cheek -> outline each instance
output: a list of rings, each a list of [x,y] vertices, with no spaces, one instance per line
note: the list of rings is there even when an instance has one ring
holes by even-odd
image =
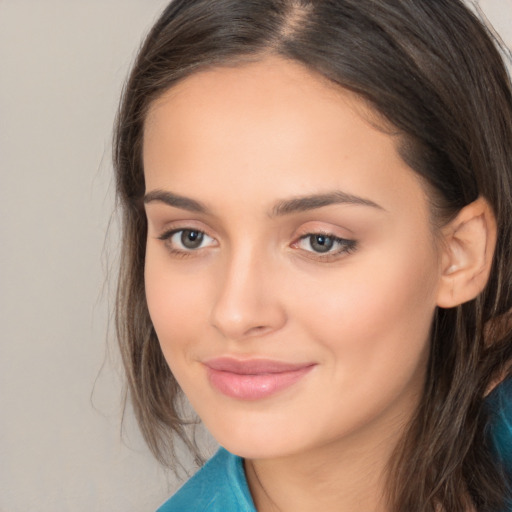
[[[387,260],[382,252],[379,259],[372,258],[373,263],[371,267],[361,262],[361,270],[354,264],[351,272],[344,272],[330,280],[328,293],[318,293],[306,300],[303,295],[296,303],[302,303],[302,307],[297,309],[297,317],[301,318],[300,332],[307,332],[309,339],[315,340],[317,347],[322,347],[322,362],[327,370],[323,388],[329,392],[332,402],[345,405],[338,411],[333,408],[330,434],[335,435],[341,430],[362,424],[391,408],[399,415],[410,410],[422,390],[429,351],[429,333],[435,307],[435,289],[431,275],[435,270],[435,260],[416,254],[416,259],[405,254],[402,258],[395,251],[394,258]]]
[[[326,346],[329,351],[336,354],[338,361],[358,361],[351,368],[374,365],[378,367],[385,360],[393,367],[398,367],[406,360],[409,367],[413,358],[419,359],[423,357],[435,308],[437,260],[432,249],[408,243],[400,250],[380,250],[379,254],[367,253],[330,277],[324,288],[297,300],[298,317],[303,319],[303,327],[310,335]]]
[[[185,353],[179,350],[195,339],[204,325],[206,308],[208,304],[206,289],[207,285],[203,280],[201,284],[201,290],[197,288],[198,284],[192,273],[173,271],[169,267],[169,263],[165,257],[161,257],[154,251],[148,249],[146,257],[145,272],[145,285],[146,297],[150,316],[164,354],[168,361],[175,361]]]

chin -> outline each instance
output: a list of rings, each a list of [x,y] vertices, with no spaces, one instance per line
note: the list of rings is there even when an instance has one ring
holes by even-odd
[[[250,438],[243,439],[226,436],[226,439],[218,439],[220,445],[233,454],[248,460],[276,459],[286,457],[302,451],[297,447],[290,446],[288,443],[283,444],[282,440],[275,440],[272,442],[266,442],[265,440]]]
[[[246,459],[274,459],[293,455],[307,450],[313,442],[312,433],[298,431],[288,422],[272,421],[268,416],[264,419],[256,418],[251,422],[247,416],[237,423],[235,418],[227,418],[220,425],[218,421],[210,422],[204,421],[206,427],[219,444],[232,453]]]

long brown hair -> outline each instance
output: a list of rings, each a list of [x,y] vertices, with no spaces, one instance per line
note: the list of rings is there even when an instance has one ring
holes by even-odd
[[[122,257],[117,298],[116,325],[131,397],[142,432],[154,454],[164,463],[173,455],[173,434],[187,438],[179,411],[180,390],[162,355],[148,312],[144,291],[146,221],[141,201],[145,188],[141,153],[145,117],[152,102],[180,80],[209,66],[231,65],[273,54],[298,62],[361,96],[402,134],[401,156],[430,185],[433,215],[441,224],[479,196],[487,198],[497,220],[498,238],[490,279],[483,293],[473,301],[452,309],[437,309],[432,328],[431,352],[423,396],[417,411],[391,461],[388,494],[392,509],[401,512],[465,511],[469,502],[478,511],[500,510],[508,497],[510,482],[494,451],[488,434],[489,414],[484,397],[493,384],[511,374],[512,342],[510,315],[512,304],[512,93],[509,78],[494,37],[461,0],[175,0],[167,7],[146,38],[126,84],[118,116],[114,144],[114,158],[118,195],[123,217]]]

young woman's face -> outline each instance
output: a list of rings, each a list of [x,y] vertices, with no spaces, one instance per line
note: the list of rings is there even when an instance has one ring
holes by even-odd
[[[390,439],[411,415],[422,389],[428,355],[429,336],[441,271],[439,253],[429,220],[428,200],[420,181],[397,153],[397,137],[378,130],[366,105],[352,94],[334,87],[297,64],[269,57],[261,62],[200,72],[184,80],[154,103],[146,121],[143,150],[148,228],[145,275],[148,306],[165,358],[184,392],[214,437],[229,450],[247,458],[273,458],[347,442]]]

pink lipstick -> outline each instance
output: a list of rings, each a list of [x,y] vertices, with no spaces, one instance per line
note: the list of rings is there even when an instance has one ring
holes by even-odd
[[[229,358],[210,359],[204,363],[207,369],[208,378],[212,386],[222,393],[230,397],[245,400],[256,400],[268,397],[296,383],[316,365],[312,363],[292,364],[263,359],[241,360]]]

